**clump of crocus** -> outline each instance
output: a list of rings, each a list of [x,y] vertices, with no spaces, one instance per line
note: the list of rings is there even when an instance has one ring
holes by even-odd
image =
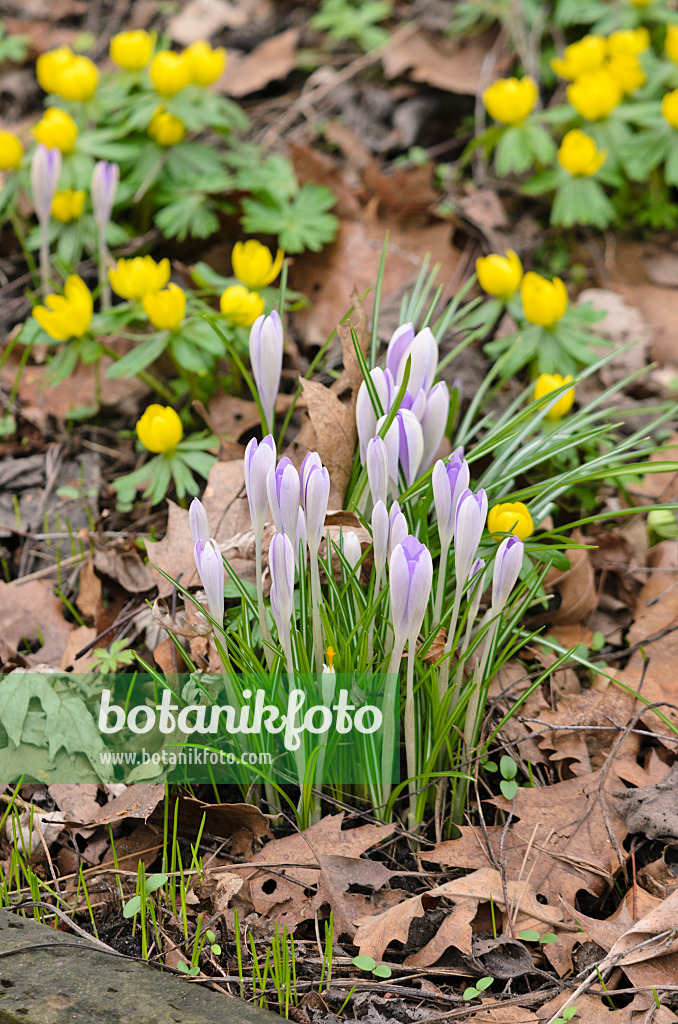
[[[534,395],[535,401],[546,399],[556,391],[572,381],[572,375],[549,374],[541,373],[535,384]],[[575,400],[575,388],[571,387],[564,391],[559,398],[544,415],[546,419],[555,421],[563,418],[571,410]]]
[[[258,614],[262,639],[270,642],[271,638],[264,606],[262,574],[262,539],[268,509],[267,480],[269,472],[275,467],[276,449],[274,438],[269,434],[259,443],[254,437],[247,445],[244,460],[244,473],[246,490],[255,539],[255,563],[258,609]],[[271,652],[264,644],[264,650],[270,668]]]
[[[445,590],[448,553],[454,536],[455,520],[460,497],[469,488],[470,474],[468,463],[463,457],[463,450],[457,450],[446,463],[440,460],[433,466],[432,483],[437,524],[441,548],[439,573],[432,625],[436,626],[440,621]]]
[[[251,291],[258,291],[262,288],[271,284],[279,274],[283,265],[284,254],[282,249],[278,249],[274,259],[270,250],[256,239],[249,239],[245,242],[239,241],[234,245],[231,258],[235,277]]]
[[[505,533],[514,535],[522,541],[526,540],[533,533],[534,525],[528,507],[523,502],[507,502],[493,506],[488,515],[488,529],[493,536]]]
[[[34,307],[32,314],[34,318],[52,339],[60,341],[83,337],[89,329],[93,312],[93,303],[92,294],[79,276],[71,275],[66,280],[64,286],[64,295],[48,294],[45,299],[45,304]]]
[[[263,415],[263,428],[268,431],[274,427],[276,400],[280,384],[284,342],[282,320],[275,309],[268,316],[260,315],[253,323],[250,331],[249,350],[252,373]]]

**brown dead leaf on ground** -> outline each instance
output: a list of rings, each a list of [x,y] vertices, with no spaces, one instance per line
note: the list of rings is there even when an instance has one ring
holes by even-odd
[[[108,624],[102,598],[102,584],[101,580],[94,570],[93,559],[90,553],[86,562],[79,575],[79,588],[76,603],[79,610],[85,618],[91,620],[99,631],[103,631]]]
[[[571,904],[580,888],[600,896],[610,887],[613,872],[618,868],[617,856],[606,829],[597,794],[600,772],[560,782],[550,786],[519,788],[513,806],[515,817],[506,836],[502,856],[499,849],[503,829],[501,825],[488,826],[486,830],[496,865],[503,858],[508,878],[529,877],[530,884],[553,908],[561,896]],[[423,861],[460,868],[475,869],[492,863],[480,829],[473,826],[461,826],[459,839],[442,842],[420,856]],[[611,791],[618,788],[618,780],[609,772],[604,796],[609,822],[619,844],[626,837],[626,826],[618,810],[618,801],[611,796]],[[511,806],[502,796],[492,801],[506,811]]]
[[[249,53],[244,56],[231,51],[225,72],[216,84],[217,90],[235,98],[240,98],[259,91],[272,82],[285,79],[296,65],[299,29],[291,28],[279,34],[265,40]]]
[[[194,42],[205,39],[209,40],[224,28],[233,29],[242,28],[253,22],[259,21],[269,16],[271,12],[271,0],[189,0],[175,16],[168,21],[167,30],[171,38],[182,46],[188,46]]]
[[[120,584],[123,590],[128,593],[144,593],[155,587],[155,575],[144,562],[138,549],[132,539],[120,538],[110,541],[96,534],[92,537],[94,567],[101,573]]]
[[[245,829],[257,837],[262,837],[269,831],[270,819],[255,805],[246,803],[231,803],[211,804],[186,796],[181,796],[178,819],[180,829],[196,835],[204,818],[204,832],[218,838],[228,838]],[[174,800],[169,811],[173,814]]]
[[[51,583],[41,578],[24,582],[20,580],[8,584],[0,580],[0,626],[3,641],[15,650],[22,644],[22,639],[39,646],[36,655],[24,655],[29,664],[46,663],[53,665],[60,663],[73,626],[64,619],[62,603],[54,594]]]
[[[678,763],[675,763],[658,782],[631,790],[622,791],[621,795],[623,802],[621,809],[629,832],[640,834],[647,839],[678,840]]]
[[[370,195],[377,203],[379,208],[401,219],[424,216],[440,201],[440,195],[433,187],[433,178],[435,167],[434,161],[413,167],[397,167],[387,174],[375,159],[363,172],[363,182]]]
[[[70,827],[79,826],[92,826],[114,824],[123,820],[128,817],[143,819],[144,823],[148,819],[164,796],[165,788],[163,784],[148,784],[144,783],[130,786],[121,794],[108,802],[84,820],[66,821],[66,825]]]
[[[542,620],[557,624],[570,624],[584,622],[596,605],[597,597],[593,570],[588,550],[584,548],[567,549],[566,554],[570,561],[570,568],[564,571],[553,567],[548,571],[545,582],[546,591],[556,590],[560,600],[559,605],[550,609],[545,615],[537,617],[536,621]],[[578,531],[574,531],[571,538],[577,543],[586,543],[585,539]]]
[[[347,180],[347,174],[338,167],[336,158],[309,146],[290,142],[290,155],[298,182],[303,185],[308,182],[324,185],[330,189],[337,200],[332,212],[341,219],[355,219],[360,215],[361,205],[358,196],[358,188],[359,184],[357,180],[350,185]],[[326,127],[324,134],[329,143],[335,141],[333,135],[342,138],[342,132],[349,133],[352,146],[359,145],[358,140],[345,125],[337,130],[337,123],[333,122],[334,127],[332,132]],[[371,155],[365,150],[366,158],[364,166],[372,160]]]
[[[88,651],[81,658],[76,657],[79,652],[97,638],[98,632],[94,627],[82,626],[75,626],[70,633],[59,664],[61,669],[77,673],[90,671],[94,654],[92,650]]]
[[[444,91],[473,96],[477,93],[482,81],[483,66],[495,41],[495,34],[486,32],[469,38],[461,45],[456,41],[442,39],[438,37],[433,41],[419,31],[415,31],[400,42],[387,48],[381,57],[386,78],[400,77],[406,72],[413,81],[422,82]],[[497,76],[508,65],[509,57],[504,55],[495,62],[493,70]]]
[[[238,398],[223,391],[218,391],[209,404],[210,426],[217,435],[231,442],[237,442],[241,436],[259,426],[260,422],[260,415],[256,402]],[[277,415],[285,415],[294,399],[294,395],[284,394],[279,394],[276,399],[275,409]],[[300,411],[305,406],[300,399],[295,405]],[[239,454],[244,457],[244,447]]]
[[[494,1005],[490,1004],[464,1019],[469,1022],[477,1022],[477,1024],[536,1024],[538,1018],[533,1012],[526,1008],[513,1005],[508,1006]],[[610,1022],[610,1024],[616,1024],[616,1022]]]
[[[72,373],[63,381],[55,385],[48,383],[49,366],[45,365],[26,365],[21,372],[18,394],[19,400],[31,409],[38,410],[44,425],[48,415],[62,422],[73,409],[84,406],[94,407],[96,403],[95,373],[93,364],[87,365],[79,363]],[[149,390],[135,378],[125,379],[121,378],[116,380],[107,379],[101,395],[102,406],[110,408],[117,406],[125,400],[130,400],[136,404]],[[18,367],[9,360],[0,373],[0,381],[12,387]],[[101,363],[103,377],[113,361],[103,356]]]
[[[302,385],[309,418],[316,437],[316,449],[329,473],[331,481],[343,504],[343,497],[350,477],[357,435],[357,431],[353,404],[344,405],[334,393],[319,382],[303,379]]]

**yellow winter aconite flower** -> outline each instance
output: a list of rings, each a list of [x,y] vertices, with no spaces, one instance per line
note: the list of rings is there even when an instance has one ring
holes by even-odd
[[[149,292],[156,292],[164,288],[169,280],[171,270],[169,260],[166,258],[157,263],[150,255],[142,257],[136,257],[132,259],[118,259],[116,269],[110,268],[108,272],[109,281],[114,292],[122,298],[133,301],[140,300]]]
[[[78,128],[73,118],[65,111],[56,107],[51,107],[46,109],[42,117],[34,127],[32,133],[38,143],[42,144],[49,148],[57,148],[63,153],[69,153],[73,150],[78,134]]]
[[[652,0],[628,0],[632,5],[638,8],[644,8],[654,1]]]
[[[476,272],[480,285],[486,293],[505,301],[511,298],[519,288],[523,274],[522,263],[514,250],[508,248],[504,256],[494,253],[487,256],[478,258],[476,262]]]
[[[265,307],[264,299],[255,292],[251,292],[245,287],[241,285],[237,285],[227,288],[222,294],[220,300],[220,308],[223,315],[236,326],[247,327],[251,326],[258,317],[264,313]]]
[[[85,56],[73,56],[73,59],[60,70],[57,80],[57,86],[53,91],[65,100],[87,102],[94,96],[99,80],[99,72],[94,62]]]
[[[110,47],[110,57],[114,63],[125,70],[138,71],[144,68],[150,62],[153,50],[153,37],[146,31],[140,30],[117,33],[111,40]]]
[[[552,70],[561,78],[571,81],[583,74],[601,67],[607,55],[607,41],[602,36],[590,34],[566,47],[561,58],[552,58],[551,63]]]
[[[22,143],[14,133],[4,130],[0,130],[0,171],[5,171],[18,168],[20,166],[24,151]]]
[[[498,79],[482,92],[483,103],[487,111],[494,120],[506,125],[512,125],[520,123],[532,112],[538,97],[538,90],[535,81],[531,77],[527,76],[520,79],[514,78]]]
[[[532,534],[534,529],[533,522],[529,510],[523,502],[508,502],[497,505],[490,509],[487,518],[488,530],[493,536],[498,534],[509,533],[524,541]]]
[[[622,98],[622,89],[618,81],[608,68],[602,67],[596,70],[580,75],[567,87],[567,98],[576,111],[585,119],[593,121],[607,117],[610,113],[620,102]]]
[[[147,128],[148,135],[160,146],[165,148],[175,145],[185,137],[186,131],[184,124],[179,118],[159,107],[155,112]]]
[[[205,87],[211,84],[219,78],[225,69],[227,57],[224,48],[213,49],[207,41],[197,41],[185,49],[182,56],[187,62],[190,70],[191,80],[194,84]]]
[[[604,164],[607,154],[607,150],[598,150],[594,139],[578,129],[573,129],[566,133],[561,143],[557,156],[560,166],[574,176],[590,176],[596,173]]]
[[[674,129],[678,129],[678,89],[664,95],[661,105],[662,113],[665,119]]]
[[[560,278],[556,277],[551,281],[530,270],[523,278],[521,286],[521,296],[524,315],[529,322],[546,327],[552,327],[565,314],[568,303],[568,299],[566,287]]]
[[[283,249],[278,249],[274,260],[269,249],[257,240],[250,239],[245,242],[236,242],[232,251],[232,263],[234,274],[248,289],[257,290],[273,282],[280,272],[284,257]]]
[[[675,63],[678,63],[678,25],[674,24],[668,24],[667,29],[665,43],[665,52],[668,58]]]
[[[146,293],[143,298],[144,309],[152,325],[160,330],[174,330],[180,325],[185,315],[186,301],[186,293],[177,285],[170,282],[166,289]]]
[[[57,93],[59,77],[63,69],[76,57],[68,46],[64,46],[43,53],[36,60],[36,77],[41,88],[48,93]]]
[[[535,401],[545,398],[562,386],[572,381],[572,375],[549,374],[543,372],[536,380],[534,393]],[[573,386],[563,393],[560,398],[544,417],[550,420],[558,420],[564,417],[572,408],[575,398],[575,390]]]
[[[158,404],[151,404],[146,410],[136,425],[137,436],[142,445],[149,451],[156,454],[172,451],[182,439],[183,429],[180,418],[174,409],[168,406],[164,407]]]
[[[629,95],[646,83],[646,75],[637,56],[630,53],[618,53],[609,60],[607,68],[619,84],[624,95]]]
[[[79,219],[82,214],[87,193],[83,190],[70,189],[55,192],[52,203],[51,212],[52,216],[57,220],[64,223]]]
[[[621,54],[625,54],[638,55],[650,48],[650,37],[649,32],[646,27],[642,26],[635,29],[620,30],[612,33],[608,38],[607,43],[609,53],[612,57]]]
[[[149,73],[150,80],[156,92],[165,97],[171,97],[186,87],[191,82],[191,72],[189,63],[182,54],[178,54],[172,51],[162,50],[155,55],[150,66]]]
[[[64,341],[74,338],[81,338],[87,331],[91,322],[93,310],[93,300],[90,291],[79,276],[71,275],[66,279],[64,287],[64,296],[50,294],[45,297],[45,306],[37,306],[33,309],[32,315],[51,338],[58,341]]]

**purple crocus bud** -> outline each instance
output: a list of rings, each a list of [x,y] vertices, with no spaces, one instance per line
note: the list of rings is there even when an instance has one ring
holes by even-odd
[[[391,613],[396,644],[401,643],[407,638],[415,637],[420,631],[431,591],[433,570],[431,555],[427,548],[412,535],[407,535],[393,550],[389,565],[389,578]],[[415,653],[410,651],[411,657]]]
[[[432,473],[432,482],[435,508],[441,547],[447,548],[454,536],[455,519],[457,507],[461,494],[468,489],[470,476],[469,468],[467,462],[454,452],[447,463],[439,460],[435,463]]]
[[[91,183],[91,194],[95,223],[101,236],[105,235],[106,227],[110,221],[115,197],[119,182],[120,175],[119,166],[115,163],[102,160],[96,163],[93,171]]]
[[[387,350],[387,368],[393,377],[397,388],[402,382],[408,357],[412,358],[407,390],[414,397],[422,388],[426,393],[432,386],[438,363],[438,346],[432,331],[427,327],[415,335],[412,324],[405,324],[398,328],[392,337]]]
[[[266,484],[269,471],[275,466],[276,449],[273,437],[269,434],[259,443],[254,437],[247,445],[244,458],[244,469],[245,483],[250,513],[255,534],[259,539],[263,532],[268,510],[268,500]]]
[[[362,556],[361,544],[357,534],[353,531],[348,531],[342,535],[342,552],[351,569],[355,569],[359,562]]]
[[[189,509],[189,523],[194,547],[199,541],[204,547],[210,539],[209,525],[206,512],[201,502],[196,498],[194,498]]]
[[[386,446],[382,438],[375,436],[368,443],[366,453],[367,476],[374,505],[380,501],[384,503],[387,501],[389,484],[389,460]]]
[[[400,510],[399,502],[393,501],[389,515],[389,552],[392,553],[395,547],[402,542],[408,533],[408,528],[406,519],[404,515]]]
[[[424,448],[421,465],[422,471],[428,469],[432,462],[443,438],[448,420],[450,400],[448,387],[444,381],[439,381],[428,393],[425,410],[420,418],[424,442]]]
[[[224,608],[224,566],[222,557],[219,547],[214,539],[209,539],[204,543],[199,538],[194,544],[194,555],[196,567],[206,594],[210,615],[219,624],[223,624]]]
[[[378,578],[382,574],[386,563],[390,531],[389,516],[384,502],[380,500],[375,503],[372,513],[371,522],[373,546],[373,555],[375,570]]]
[[[356,403],[356,419],[359,441],[359,446],[361,463],[365,465],[367,443],[377,432],[377,425],[378,413],[373,409],[372,400],[364,380],[359,387]],[[390,374],[378,367],[376,367],[370,371],[370,377],[380,401],[383,413],[387,413],[391,400],[392,379]]]
[[[57,188],[62,166],[62,156],[60,150],[56,148],[48,148],[41,144],[36,148],[31,165],[31,183],[35,212],[41,227],[49,222],[54,194]]]
[[[399,463],[402,468],[407,488],[413,484],[417,476],[421,462],[424,449],[424,439],[421,425],[417,419],[411,411],[401,409],[396,415],[394,422],[398,426],[399,446]]]
[[[294,550],[295,556],[295,567],[298,569],[306,564],[306,555],[308,544],[306,518],[303,510],[300,506],[298,512],[297,527],[295,537],[295,546]]]
[[[401,402],[400,408],[410,410],[420,422],[425,412],[427,405],[427,394],[422,388],[414,395],[410,394],[409,391],[406,392]]]
[[[268,500],[276,528],[278,533],[283,533],[293,541],[296,535],[300,497],[300,486],[299,475],[289,458],[285,457],[280,460],[276,469],[271,468],[268,473],[266,481]]]
[[[523,561],[524,545],[520,539],[512,535],[505,538],[499,546],[495,559],[492,590],[492,610],[495,614],[503,609],[513,588],[517,581]]]
[[[305,519],[308,536],[308,545],[312,554],[316,555],[319,547],[325,522],[330,491],[330,479],[328,471],[323,465],[318,454],[314,452],[309,452],[301,465],[300,482],[300,492],[302,505],[305,513]]]
[[[466,488],[461,494],[457,505],[454,536],[455,540],[455,568],[457,587],[463,588],[468,578],[485,525],[488,503],[485,491],[481,489],[475,494]]]
[[[279,390],[282,366],[284,339],[282,321],[277,311],[273,310],[269,315],[262,314],[253,322],[250,333],[249,347],[252,372],[261,404],[269,427],[273,425],[276,398]]]
[[[286,641],[289,637],[291,619],[294,608],[294,568],[295,562],[292,542],[289,537],[281,533],[277,533],[273,536],[269,549],[269,565],[271,577],[271,589],[270,594],[271,606],[281,639]]]

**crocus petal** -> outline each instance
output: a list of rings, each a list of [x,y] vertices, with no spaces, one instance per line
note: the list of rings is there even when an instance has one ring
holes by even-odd
[[[203,546],[209,541],[210,535],[207,514],[201,502],[196,498],[194,498],[189,509],[189,522],[194,545],[200,540]]]
[[[388,496],[389,478],[389,459],[385,443],[380,437],[375,436],[368,442],[366,454],[366,463],[368,479],[374,505],[379,501],[386,502]]]
[[[494,567],[492,591],[492,608],[495,613],[501,610],[505,605],[511,592],[517,581],[523,561],[524,543],[515,536],[509,536],[502,541],[497,551]]]
[[[256,439],[252,439],[247,446],[244,459],[244,468],[245,482],[251,518],[256,537],[261,537],[265,523],[268,510],[268,500],[266,483],[269,471],[274,468],[276,455],[275,443],[271,435],[267,435],[259,444]]]
[[[279,390],[281,374],[284,342],[282,321],[277,311],[273,310],[268,316],[262,314],[252,324],[249,343],[252,371],[261,403],[268,423],[272,424],[277,396]]]
[[[371,520],[373,547],[373,556],[375,569],[378,575],[382,573],[386,563],[389,538],[389,517],[384,501],[377,501],[373,508]]]
[[[443,438],[447,424],[450,400],[448,387],[444,381],[439,381],[430,391],[427,396],[425,410],[420,418],[424,442],[424,448],[421,463],[422,471],[428,469],[432,462]]]

